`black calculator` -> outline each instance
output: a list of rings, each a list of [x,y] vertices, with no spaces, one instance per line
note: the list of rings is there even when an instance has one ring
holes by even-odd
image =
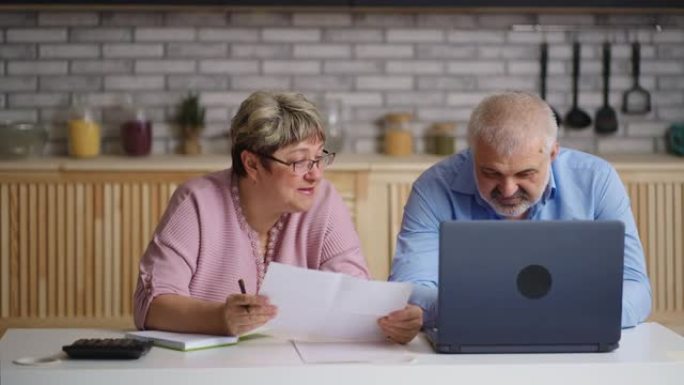
[[[70,358],[79,359],[136,359],[147,353],[152,348],[152,341],[146,341],[128,338],[86,338],[76,340],[70,345],[65,345],[61,348]]]

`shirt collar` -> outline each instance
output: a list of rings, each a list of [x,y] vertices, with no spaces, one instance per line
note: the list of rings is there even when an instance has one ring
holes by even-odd
[[[467,149],[462,153],[453,157],[453,163],[451,167],[453,171],[453,178],[450,184],[453,190],[460,193],[472,195],[479,195],[477,190],[474,172],[473,159],[471,150]]]

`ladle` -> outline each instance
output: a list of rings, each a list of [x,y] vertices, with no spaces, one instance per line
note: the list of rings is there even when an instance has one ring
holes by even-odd
[[[546,100],[546,83],[547,75],[548,53],[548,42],[543,42],[541,46],[540,63],[540,95],[542,99]],[[556,109],[549,104],[552,111],[556,120],[557,125],[560,126],[562,122],[560,115],[556,110]]]
[[[610,43],[606,42],[603,45],[603,106],[597,111],[595,119],[595,132],[603,134],[612,133],[618,131],[618,122],[616,112],[609,104],[609,83],[611,59],[611,52]]]
[[[577,41],[573,43],[573,71],[572,75],[573,85],[573,103],[571,108],[566,115],[565,120],[565,125],[569,127],[579,129],[587,127],[591,125],[592,121],[591,117],[584,111],[578,107],[578,84],[580,68],[579,69],[580,53],[580,45]]]

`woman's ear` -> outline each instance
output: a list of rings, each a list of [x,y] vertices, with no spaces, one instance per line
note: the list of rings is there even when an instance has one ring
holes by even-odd
[[[241,160],[248,177],[256,182],[258,170],[260,166],[260,163],[257,155],[247,150],[243,150],[240,155]]]

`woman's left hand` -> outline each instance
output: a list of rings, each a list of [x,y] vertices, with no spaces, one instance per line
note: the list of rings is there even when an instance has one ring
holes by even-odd
[[[415,305],[409,304],[404,309],[393,312],[379,319],[378,323],[386,337],[390,340],[401,344],[405,344],[411,341],[418,333],[422,327],[423,317],[423,312],[421,308]]]

